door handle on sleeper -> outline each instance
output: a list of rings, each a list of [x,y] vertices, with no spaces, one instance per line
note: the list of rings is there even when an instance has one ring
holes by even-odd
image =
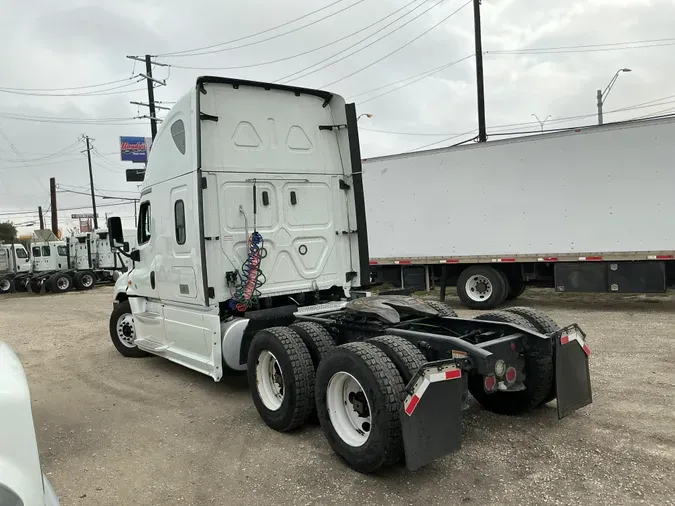
[[[151,288],[154,289],[155,287],[155,273],[156,272],[152,271],[150,273],[150,278]]]

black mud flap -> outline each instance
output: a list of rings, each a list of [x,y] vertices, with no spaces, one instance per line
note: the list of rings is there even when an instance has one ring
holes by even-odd
[[[555,367],[556,371],[556,383],[558,418],[561,419],[580,408],[592,403],[592,396],[589,366],[590,349],[585,342],[585,333],[575,324],[558,331],[555,335],[556,359]]]
[[[408,394],[399,412],[402,430],[406,463],[409,470],[414,471],[438,458],[460,449],[462,428],[462,399],[463,389],[462,372],[452,359],[425,364],[412,378],[407,387]]]

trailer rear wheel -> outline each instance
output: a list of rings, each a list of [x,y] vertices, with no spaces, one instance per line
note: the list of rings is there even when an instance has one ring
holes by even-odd
[[[491,411],[501,414],[514,415],[531,410],[541,405],[549,395],[554,385],[554,372],[553,357],[529,353],[525,353],[525,371],[524,390],[514,391],[499,391],[489,394],[484,389],[484,377],[475,373],[469,376],[469,391],[482,406]],[[538,331],[528,320],[517,314],[504,311],[495,311],[495,312],[477,316],[475,319],[480,320],[507,323],[520,326],[527,329]]]
[[[373,344],[383,351],[388,358],[393,362],[402,378],[404,384],[408,384],[414,374],[427,362],[421,351],[410,342],[398,336],[393,336],[385,335],[369,339],[368,342]]]
[[[524,281],[520,278],[510,278],[509,283],[510,287],[506,300],[513,300],[519,297],[526,289],[526,285]]]
[[[426,304],[436,310],[441,316],[448,317],[458,317],[457,313],[450,307],[444,303],[439,301],[431,300],[426,300]]]
[[[405,386],[394,364],[376,345],[366,342],[353,342],[335,348],[319,365],[317,372],[316,389],[317,411],[322,429],[332,449],[354,470],[364,473],[371,473],[383,467],[394,465],[403,457],[403,446],[399,410],[405,395]]]
[[[109,324],[109,329],[112,342],[119,353],[126,357],[135,358],[140,358],[148,356],[148,353],[138,348],[135,344],[135,331],[132,311],[128,300],[121,302],[115,306],[111,314]]]
[[[457,292],[460,299],[466,306],[472,309],[492,309],[503,303],[507,294],[507,289],[506,280],[499,271],[492,267],[480,265],[474,265],[466,269],[460,273],[457,283]]]
[[[5,277],[0,278],[0,294],[3,294],[8,293],[12,291],[13,283],[12,279],[8,276],[3,276]]]
[[[75,287],[79,290],[88,290],[93,288],[95,284],[95,278],[93,273],[89,271],[84,271],[80,272],[77,272],[74,277],[74,283]]]
[[[253,401],[259,414],[265,423],[273,429],[282,432],[290,431],[305,424],[314,409],[314,389],[315,373],[310,352],[298,334],[288,327],[273,327],[257,332],[249,348],[247,364],[247,373]]]
[[[59,274],[55,274],[45,281],[46,282],[48,281],[50,287],[53,293],[63,293],[71,289],[72,285],[71,277],[64,273]]]

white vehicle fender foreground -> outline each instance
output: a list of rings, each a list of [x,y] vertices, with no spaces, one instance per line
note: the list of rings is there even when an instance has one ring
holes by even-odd
[[[0,340],[0,414],[0,488],[0,504],[11,506],[58,506],[59,501],[51,485],[42,472],[32,414],[30,393],[22,365],[13,350],[5,343]]]
[[[118,300],[118,295],[121,293],[126,293],[128,285],[129,276],[129,272],[119,273],[119,277],[115,280],[113,299],[113,303],[116,304]]]

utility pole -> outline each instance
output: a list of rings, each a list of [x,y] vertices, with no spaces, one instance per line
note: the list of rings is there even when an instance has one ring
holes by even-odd
[[[478,128],[479,132],[478,137],[479,142],[486,142],[487,138],[486,128],[485,109],[484,84],[483,67],[483,57],[481,31],[480,10],[480,6],[481,0],[473,0],[475,39],[475,51],[476,67],[477,89],[478,115]]]
[[[597,89],[597,99],[598,121],[598,125],[603,125],[603,113],[602,109],[603,105],[603,97],[602,90]]]
[[[57,212],[56,189],[56,180],[52,177],[50,180],[50,196],[51,202],[50,206],[51,212],[51,224],[52,232],[56,235],[58,235],[58,216]]]
[[[88,136],[84,136],[86,141],[87,149],[86,149],[88,161],[89,174],[92,205],[94,225],[94,229],[98,229],[98,225],[95,195],[93,177],[91,158],[91,154],[90,139]]]
[[[40,230],[44,230],[44,219],[43,215],[42,206],[39,206],[38,209],[39,220],[40,226]]]
[[[145,55],[146,75],[146,79],[148,91],[149,110],[151,127],[151,133],[153,142],[155,138],[157,133],[156,114],[154,96],[154,89],[152,77],[152,64],[151,57],[148,53]]]
[[[152,69],[153,65],[162,66],[167,67],[167,64],[152,62],[152,55],[146,54],[143,58],[138,56],[128,56],[126,58],[145,63],[146,74],[140,74],[140,76],[146,79],[148,92],[148,102],[147,104],[139,102],[131,102],[132,104],[147,107],[149,108],[149,116],[142,116],[150,119],[151,133],[154,142],[157,132],[157,123],[162,121],[156,115],[156,109],[170,109],[163,107],[157,106],[154,97],[154,84],[165,86],[166,84],[165,80],[159,80],[152,77]]]

